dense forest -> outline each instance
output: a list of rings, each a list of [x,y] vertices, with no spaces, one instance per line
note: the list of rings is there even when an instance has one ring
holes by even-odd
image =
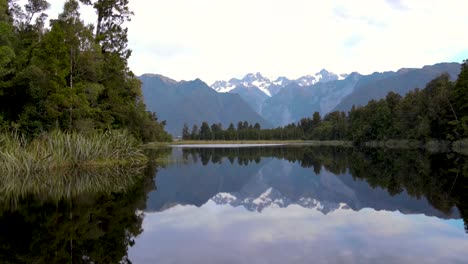
[[[403,97],[398,94],[391,92],[383,99],[378,101],[372,100],[366,106],[354,107],[348,113],[337,111],[329,113],[322,118],[317,111],[311,117],[303,118],[299,122],[290,124],[286,126],[273,129],[263,129],[257,124],[253,125],[246,122],[239,122],[236,127],[233,123],[226,130],[219,124],[210,125],[204,121],[200,126],[194,125],[191,130],[185,125],[183,129],[183,139],[202,140],[292,140],[296,139],[307,140],[348,140],[358,143],[368,141],[398,139],[411,139],[424,141],[429,140],[446,140],[453,141],[468,137],[468,62],[464,61],[460,74],[457,81],[451,82],[448,75],[444,74],[428,83],[424,89],[416,89],[410,92]]]
[[[0,130],[17,132],[30,136],[35,136],[52,130],[75,131],[84,133],[114,129],[125,129],[142,141],[167,141],[172,139],[164,130],[164,122],[159,122],[155,114],[147,111],[142,99],[141,84],[128,67],[127,61],[132,52],[127,46],[127,29],[124,25],[133,14],[128,7],[128,0],[66,0],[62,11],[57,18],[48,18],[46,12],[50,4],[45,0],[29,0],[23,8],[14,0],[0,0]],[[80,5],[88,5],[93,7],[97,16],[95,24],[85,24],[80,17]]]

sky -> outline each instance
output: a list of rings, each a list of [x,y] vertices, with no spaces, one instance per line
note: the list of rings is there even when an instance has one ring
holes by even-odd
[[[366,74],[378,71],[397,70],[404,67],[419,67],[440,62],[460,62],[468,57],[468,12],[468,0],[333,0],[329,1],[319,0],[154,0],[150,1],[130,0],[130,8],[135,14],[131,22],[127,23],[129,30],[129,46],[133,52],[128,64],[135,74],[158,73],[176,80],[190,80],[199,78],[210,84],[217,80],[227,80],[234,77],[239,78],[250,72],[259,72],[271,78],[282,76],[293,78],[315,73],[324,68],[335,73],[349,73],[355,71]],[[48,0],[51,4],[50,16],[54,18],[63,6],[64,0]],[[94,23],[95,17],[92,9],[82,9],[82,16],[85,21]]]
[[[462,224],[463,220],[447,220],[421,215],[404,215],[397,211],[393,212],[382,210],[364,209],[357,211],[339,209],[326,215],[316,210],[293,205],[283,208],[268,207],[260,213],[248,211],[241,206],[221,205],[209,201],[200,207],[178,205],[162,212],[152,213],[145,213],[143,224],[143,233],[135,239],[135,245],[129,248],[129,258],[136,263],[315,263],[461,263],[466,261],[468,241],[463,227],[454,223]]]

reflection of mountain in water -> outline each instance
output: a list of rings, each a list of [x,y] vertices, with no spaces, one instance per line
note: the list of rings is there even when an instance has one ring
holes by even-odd
[[[242,206],[251,211],[260,211],[269,207],[285,207],[294,204],[307,208],[315,209],[325,214],[332,212],[337,209],[346,209],[359,210],[365,208],[372,208],[378,210],[399,211],[406,214],[422,214],[444,218],[460,217],[456,209],[447,214],[435,209],[424,197],[418,198],[411,197],[405,190],[393,196],[381,187],[372,187],[363,179],[354,179],[348,171],[337,174],[332,173],[322,167],[319,173],[315,173],[313,169],[301,167],[300,163],[272,158],[262,158],[258,163],[250,162],[246,167],[241,158],[231,159],[223,158],[214,162],[205,163],[206,167],[199,162],[189,162],[188,164],[171,166],[158,172],[157,182],[158,190],[149,195],[147,211],[161,211],[177,204],[187,204],[200,206],[211,200],[218,204],[229,204],[233,206]],[[195,154],[189,160],[199,157]]]
[[[279,191],[275,190],[270,187],[266,191],[256,198],[239,198],[229,193],[220,193],[213,197],[211,200],[218,204],[222,205],[229,204],[235,207],[239,206],[243,206],[247,209],[251,211],[256,211],[260,212],[266,208],[275,207],[284,208],[289,206],[295,204],[299,205],[305,208],[314,209],[322,212],[326,214],[337,209],[350,209],[345,203],[338,204],[330,202],[324,202],[323,204],[319,201],[315,199],[311,198],[301,198],[294,202],[288,198],[282,195]]]

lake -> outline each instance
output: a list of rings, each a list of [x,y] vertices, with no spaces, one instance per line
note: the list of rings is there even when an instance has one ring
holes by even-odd
[[[46,194],[37,194],[2,197],[0,211],[0,259],[8,263],[262,263],[465,263],[468,258],[468,158],[454,153],[429,153],[417,150],[354,149],[350,148],[289,146],[209,147],[188,146],[171,148],[167,165],[158,168],[151,166],[129,187],[125,186],[119,191],[92,193],[78,193],[65,197],[52,199]]]

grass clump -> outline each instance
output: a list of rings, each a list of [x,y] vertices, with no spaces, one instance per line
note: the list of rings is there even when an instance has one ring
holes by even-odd
[[[35,173],[42,173],[62,168],[95,167],[113,165],[134,165],[146,163],[146,158],[139,146],[139,142],[126,131],[110,130],[104,133],[93,133],[85,135],[74,132],[66,132],[56,131],[42,135],[29,141],[25,136],[14,133],[6,133],[0,134],[0,173],[6,175],[29,175]]]

